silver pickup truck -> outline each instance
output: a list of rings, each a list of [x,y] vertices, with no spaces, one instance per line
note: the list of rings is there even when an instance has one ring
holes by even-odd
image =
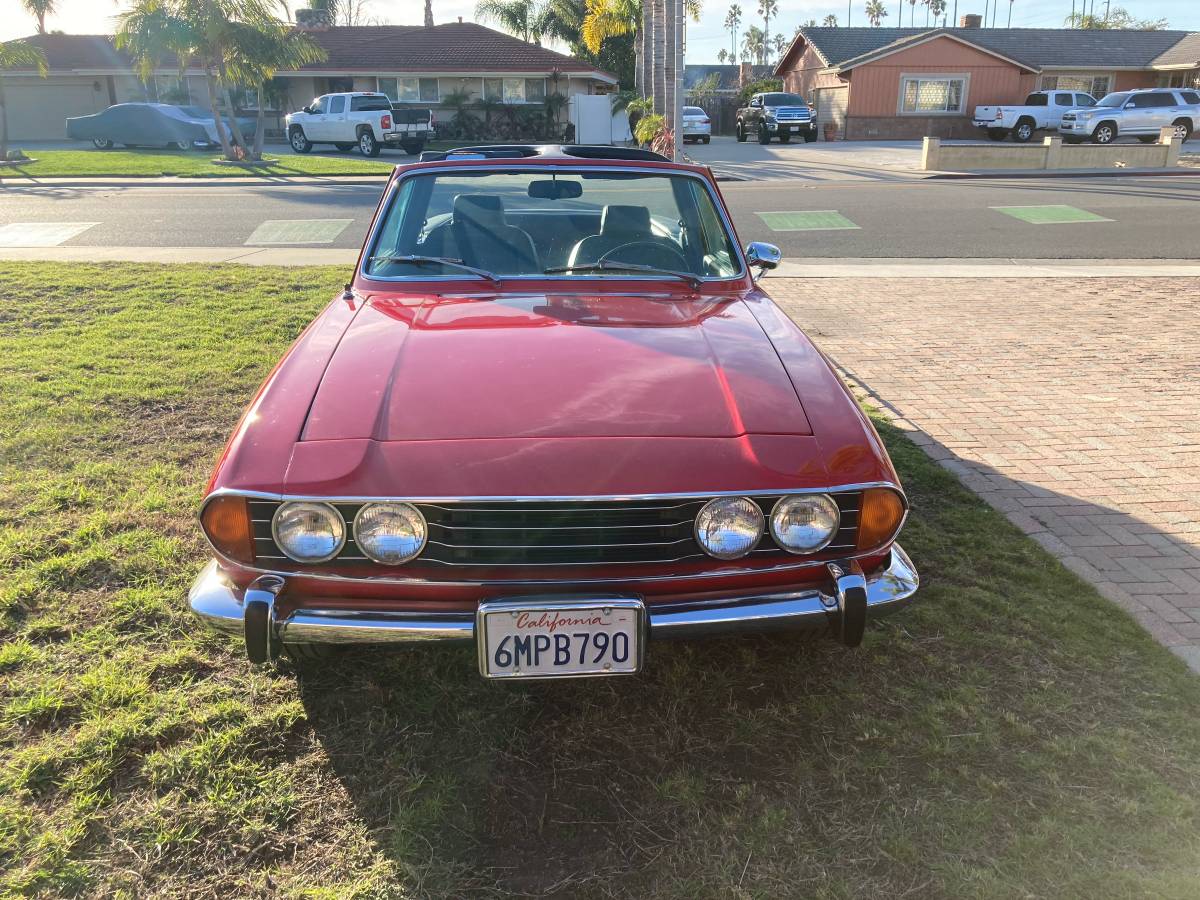
[[[315,144],[332,144],[344,152],[357,146],[364,156],[377,157],[384,146],[399,147],[411,155],[419,154],[427,141],[432,138],[428,115],[423,123],[418,116],[414,121],[406,121],[394,111],[391,101],[385,94],[368,92],[329,93],[314,99],[310,105],[286,117],[286,131],[289,143],[297,153],[308,153]]]
[[[1108,94],[1092,108],[1073,110],[1063,115],[1060,130],[1065,143],[1079,143],[1089,139],[1096,144],[1109,144],[1119,136],[1135,136],[1143,142],[1150,143],[1158,139],[1162,127],[1173,126],[1175,135],[1185,142],[1189,139],[1200,120],[1200,91],[1193,89],[1169,89],[1161,88],[1125,91]]]

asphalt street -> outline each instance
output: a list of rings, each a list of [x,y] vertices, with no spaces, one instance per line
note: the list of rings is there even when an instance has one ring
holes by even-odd
[[[766,240],[780,245],[787,259],[867,257],[902,259],[955,258],[1062,258],[1195,259],[1200,231],[1200,177],[1128,177],[810,182],[787,179],[722,183],[741,240]],[[379,197],[380,184],[153,184],[122,186],[5,185],[0,186],[0,246],[139,246],[144,247],[295,246],[359,248]]]

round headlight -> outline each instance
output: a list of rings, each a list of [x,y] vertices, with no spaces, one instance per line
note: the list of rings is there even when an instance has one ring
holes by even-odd
[[[374,503],[363,506],[355,517],[354,526],[355,541],[366,556],[375,562],[385,565],[397,565],[415,558],[424,548],[427,537],[427,525],[422,513],[413,505],[406,503]]]
[[[727,560],[744,556],[752,550],[761,538],[765,524],[764,516],[757,504],[747,498],[730,497],[711,500],[700,510],[695,522],[695,538],[705,552],[714,557]]]
[[[338,554],[345,542],[345,526],[341,516],[334,507],[326,503],[314,502],[288,502],[279,507],[272,519],[272,534],[277,545],[290,558],[301,563],[315,563],[327,561]]]
[[[840,524],[840,510],[830,496],[822,494],[786,496],[776,503],[771,516],[771,533],[781,548],[791,553],[802,554],[814,553],[829,544],[836,534]]]

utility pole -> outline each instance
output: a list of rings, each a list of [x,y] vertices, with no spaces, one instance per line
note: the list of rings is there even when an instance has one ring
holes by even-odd
[[[1012,12],[1014,0],[1009,0],[1009,7],[1008,16],[1007,27],[1011,29]]]
[[[983,15],[981,22],[981,27],[987,27],[988,17],[989,4],[988,0],[985,0],[985,7]]]
[[[851,19],[852,4],[852,0],[848,0],[848,7],[846,23],[846,27],[850,27]]]
[[[953,17],[955,20],[955,27],[959,26],[959,19],[957,10],[958,4],[957,0],[954,0],[954,4]]]

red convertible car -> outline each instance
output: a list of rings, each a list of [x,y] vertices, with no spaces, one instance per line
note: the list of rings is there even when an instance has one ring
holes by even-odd
[[[778,265],[779,249],[763,243],[740,248],[712,172],[639,150],[572,146],[474,148],[433,154],[396,169],[383,193],[352,282],[306,329],[269,376],[241,420],[214,471],[199,518],[214,555],[191,589],[190,607],[210,625],[242,636],[251,661],[318,654],[336,644],[473,640],[484,678],[535,678],[629,674],[643,667],[657,638],[785,628],[821,628],[851,647],[860,643],[866,621],[905,606],[917,589],[917,574],[897,540],[908,506],[884,446],[828,362],[758,285],[756,275]]]

